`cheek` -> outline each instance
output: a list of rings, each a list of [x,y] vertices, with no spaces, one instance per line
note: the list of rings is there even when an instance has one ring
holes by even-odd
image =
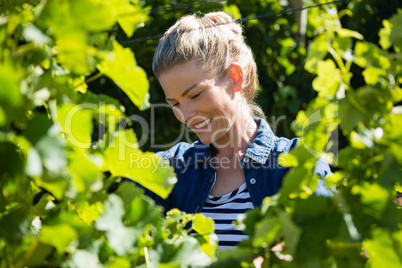
[[[180,109],[176,107],[173,107],[172,109],[173,113],[177,119],[178,120],[181,122],[184,122],[184,117]]]

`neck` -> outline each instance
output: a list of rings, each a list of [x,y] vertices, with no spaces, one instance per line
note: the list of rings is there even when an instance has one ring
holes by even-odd
[[[247,108],[243,108],[241,112],[237,114],[237,115],[231,129],[228,134],[228,138],[224,144],[214,144],[217,149],[217,155],[224,157],[233,158],[239,157],[241,158],[248,148],[256,136],[258,127]]]

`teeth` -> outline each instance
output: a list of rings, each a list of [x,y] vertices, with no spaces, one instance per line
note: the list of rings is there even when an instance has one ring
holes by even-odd
[[[211,119],[209,119],[205,120],[206,121],[200,123],[196,125],[195,126],[196,129],[199,129],[204,127],[211,122]]]

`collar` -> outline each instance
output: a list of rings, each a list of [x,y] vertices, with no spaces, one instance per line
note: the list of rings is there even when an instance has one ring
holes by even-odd
[[[257,123],[258,127],[257,134],[255,138],[252,143],[246,151],[244,155],[244,159],[250,158],[250,159],[261,164],[265,164],[273,147],[276,138],[269,125],[263,118],[254,117],[254,121]]]
[[[264,119],[258,117],[254,117],[254,121],[257,123],[258,127],[257,134],[255,138],[249,147],[246,151],[244,155],[244,161],[248,162],[248,158],[252,159],[252,160],[261,164],[265,164],[273,147],[276,138],[269,125]],[[211,157],[212,151],[211,145],[206,145],[199,141],[198,141],[193,144],[193,150],[188,150],[183,156],[183,162],[184,166],[188,167],[198,162],[204,161],[208,161]]]

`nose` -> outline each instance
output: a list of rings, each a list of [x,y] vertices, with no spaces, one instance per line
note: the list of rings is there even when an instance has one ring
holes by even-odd
[[[193,118],[196,114],[196,112],[192,106],[187,104],[181,104],[180,107],[174,107],[174,113],[176,117],[180,122],[185,123],[187,124],[191,118]]]

